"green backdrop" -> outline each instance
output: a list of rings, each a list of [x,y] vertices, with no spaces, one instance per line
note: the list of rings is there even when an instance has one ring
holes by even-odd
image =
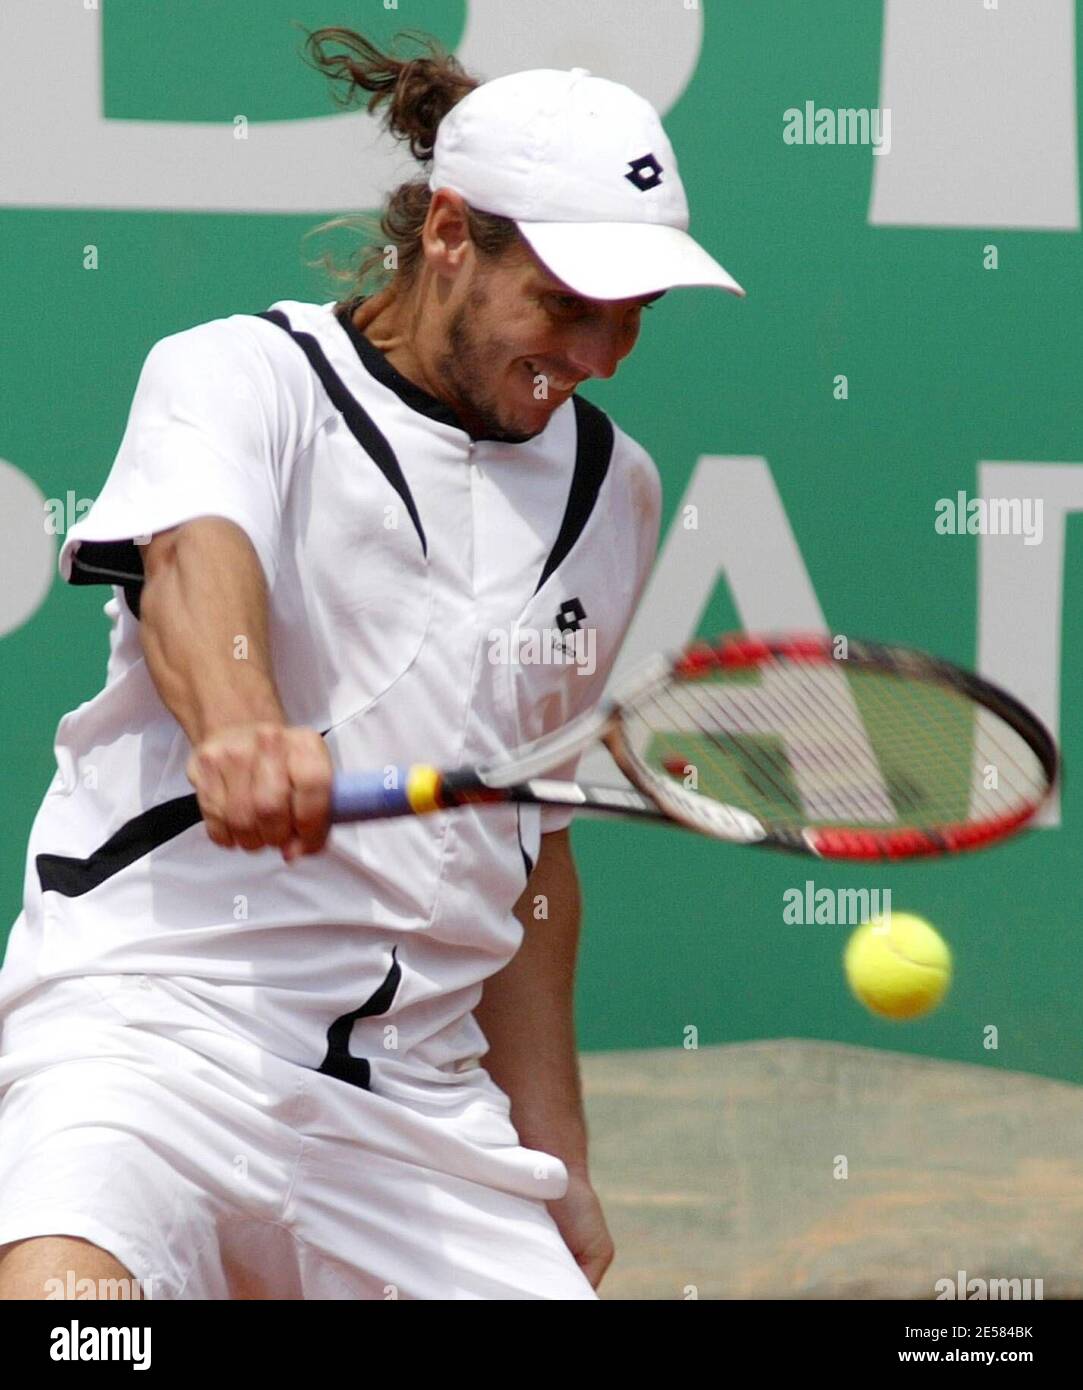
[[[911,642],[972,666],[978,662],[978,538],[935,533],[934,500],[975,488],[981,459],[1071,464],[1083,457],[1079,227],[936,225],[935,212],[908,225],[874,224],[869,210],[877,158],[867,146],[791,146],[782,141],[783,111],[811,99],[823,107],[875,107],[881,99],[886,7],[843,0],[686,5],[659,0],[653,15],[659,25],[702,25],[698,60],[665,118],[693,209],[692,229],[749,290],[743,303],[711,290],[674,291],[646,317],[641,343],[613,380],[583,390],[653,454],[663,475],[667,527],[702,455],[764,458],[831,630]],[[842,1040],[1082,1079],[1083,937],[1078,929],[1080,789],[1069,774],[1056,824],[1001,849],[952,862],[864,871],[713,845],[674,833],[581,822],[574,832],[588,904],[578,1016],[585,1048],[681,1046],[691,1026],[702,1044],[785,1036]],[[32,479],[44,497],[94,497],[118,445],[140,364],[155,339],[205,319],[262,309],[278,298],[329,300],[339,292],[303,262],[314,250],[301,236],[325,216],[358,210],[344,166],[339,203],[303,214],[13,205],[0,184],[0,394],[0,457]],[[79,17],[102,28],[102,112],[114,122],[230,122],[242,111],[253,124],[328,114],[326,82],[300,63],[295,22],[359,26],[376,39],[413,25],[457,45],[467,21],[464,3],[364,4],[263,0],[258,11],[199,0],[105,0]],[[3,818],[0,828],[0,921],[17,915],[29,825],[54,769],[50,740],[61,715],[101,687],[107,651],[102,589],[70,589],[57,578],[38,608],[0,640]],[[782,893],[809,878],[819,887],[890,887],[895,907],[928,915],[954,946],[957,978],[946,1006],[925,1021],[896,1026],[869,1017],[848,995],[839,962],[848,927],[785,925]],[[1083,642],[1072,622],[1062,622],[1058,723],[1069,773],[1081,751]],[[547,30],[529,67],[581,62],[606,76],[604,33],[582,57]],[[1080,612],[1079,517],[1067,516],[1061,616]],[[722,574],[703,612],[690,617],[704,631],[737,624],[742,602]],[[516,1],[502,7],[519,39],[539,26],[537,7]],[[39,64],[22,75],[26,84],[64,85]],[[975,24],[1010,22],[974,3]],[[1000,268],[984,268],[984,247],[996,244]],[[1048,135],[1076,149],[1075,126]],[[98,269],[84,269],[85,246],[98,247]],[[836,375],[848,377],[849,399],[835,399]],[[983,37],[957,61],[978,63]]]

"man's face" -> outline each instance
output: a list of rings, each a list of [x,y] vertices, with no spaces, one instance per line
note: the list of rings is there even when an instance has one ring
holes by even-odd
[[[581,381],[594,377],[609,378],[637,341],[642,310],[665,292],[619,301],[586,300],[551,275],[527,247],[492,263],[476,258],[450,301],[443,349],[436,354],[435,369],[442,388],[473,432],[521,443],[543,430],[554,410],[567,400]]]

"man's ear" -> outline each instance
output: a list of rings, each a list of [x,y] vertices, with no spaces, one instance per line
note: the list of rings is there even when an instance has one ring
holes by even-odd
[[[426,261],[440,274],[453,275],[460,271],[471,253],[472,247],[465,202],[459,194],[441,188],[434,193],[422,232],[422,246]]]

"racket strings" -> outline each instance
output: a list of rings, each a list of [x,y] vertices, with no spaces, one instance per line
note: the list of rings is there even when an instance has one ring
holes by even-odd
[[[1016,780],[1008,779],[1008,784],[1019,800],[1030,801],[1041,795],[1047,784],[1047,775],[1040,760],[1027,743],[1015,730],[1005,725],[1011,737],[1010,745],[997,739],[988,725],[996,717],[980,707],[977,716],[979,724],[985,725],[985,737],[993,747],[994,758],[985,757],[982,778],[977,778],[979,754],[975,748],[975,791],[986,791],[984,780],[984,767],[991,764],[997,769],[999,785],[1001,768],[1007,771],[1014,770],[1017,776]],[[1025,756],[1025,763],[1014,755],[1019,749]]]
[[[790,806],[795,821],[805,819],[790,772],[790,765],[784,754],[768,742],[749,741],[746,735],[767,736],[776,742],[785,721],[780,720],[778,706],[769,702],[763,713],[746,699],[748,687],[741,687],[741,710],[724,700],[725,694],[714,681],[708,685],[681,682],[651,695],[650,703],[662,711],[662,717],[650,721],[641,716],[649,736],[664,732],[689,731],[685,716],[691,716],[695,734],[706,739],[685,755],[685,773],[694,766],[699,783],[699,761],[706,760],[709,776],[706,793],[720,800],[731,800],[744,804],[749,801],[748,784],[752,786],[765,806],[775,805]],[[820,760],[824,780],[841,775],[825,758]],[[665,758],[666,769],[676,775],[681,771],[673,766],[679,759]],[[869,807],[870,813],[883,818],[881,807]],[[667,708],[663,696],[668,697],[673,708]],[[746,729],[733,727],[748,724]]]
[[[942,768],[954,752],[944,729],[927,715],[900,739],[892,732],[897,726],[899,700],[917,690],[914,680],[904,681],[889,673],[858,670],[845,672],[838,668],[786,666],[785,677],[827,725],[834,721],[829,762],[854,767],[875,786],[877,802],[885,806],[888,820],[905,820],[897,814],[900,799],[914,801],[916,793],[929,784],[928,776],[916,783],[914,770],[923,771],[931,765]],[[870,710],[869,694],[885,688],[893,698]],[[952,697],[966,720],[972,715],[973,707],[952,692],[941,692]],[[849,718],[844,722],[837,717],[843,704]],[[846,698],[839,702],[837,695],[844,690]],[[900,755],[888,762],[891,753]]]
[[[641,762],[662,766],[671,777],[695,767],[697,790],[711,798],[746,807],[774,822],[928,825],[995,819],[1036,800],[1047,785],[1043,766],[1024,738],[995,714],[947,686],[867,668],[848,671],[802,663],[764,666],[756,683],[711,676],[678,680],[649,694],[628,713],[638,724],[631,741]]]
[[[923,752],[930,785],[943,781],[943,771],[954,764],[961,788],[964,764],[971,812],[980,808],[989,818],[1004,814],[1014,805],[1031,802],[1044,789],[1046,778],[1040,760],[1024,739],[997,715],[951,687],[902,677],[890,672],[860,670],[854,673],[855,689],[867,722],[876,724],[875,746],[879,756],[897,755],[894,767],[916,768]],[[996,768],[996,787],[985,787],[984,768]],[[1003,780],[1008,796],[1003,795],[1000,784]]]
[[[793,803],[794,790],[785,765],[770,743],[738,742],[733,732],[722,735],[717,717],[718,708],[705,704],[697,687],[681,683],[666,690],[682,716],[691,713],[698,734],[705,736],[708,745],[699,744],[686,763],[686,768],[695,768],[698,791],[699,768],[696,758],[705,753],[711,775],[707,785],[712,789],[708,794],[715,795],[714,786],[731,784],[735,795],[725,799],[735,799],[742,782],[751,783],[765,802]],[[774,732],[758,723],[750,732],[758,735]],[[699,698],[700,710],[691,707],[689,696],[693,701]],[[757,788],[753,773],[760,783]],[[662,703],[656,695],[655,703]]]
[[[819,700],[819,691],[807,686],[799,692],[807,697],[796,704],[782,700],[787,691],[777,688],[737,686],[731,690],[718,682],[687,686],[716,724],[711,736],[714,745],[728,751],[729,737],[719,738],[718,728],[732,725],[735,714],[752,724],[756,732],[773,738],[774,745],[765,745],[771,769],[777,769],[784,780],[782,801],[791,808],[794,820],[862,818],[879,823],[894,820],[894,808],[878,784],[874,760],[860,757],[858,724],[852,715],[847,724],[841,721],[840,710]],[[754,750],[742,745],[752,762]],[[785,668],[787,679],[794,668]],[[780,740],[789,747],[777,748]]]
[[[762,710],[745,696],[747,688],[741,692],[741,711],[735,710],[733,701],[726,702],[726,691],[717,687],[687,685],[680,689],[696,698],[703,712],[715,721],[711,729],[702,719],[699,726],[707,731],[712,746],[727,754],[733,739],[719,736],[719,727],[738,713],[744,714],[756,734],[772,738],[772,743],[743,743],[737,746],[741,758],[763,771],[765,763],[781,803],[791,805],[801,820],[803,805],[800,800],[794,805],[795,793],[801,790],[800,782],[790,776],[793,765],[777,742],[798,732],[777,699],[761,699]],[[842,782],[846,770],[834,763],[814,744],[810,744],[804,728],[805,737],[802,746],[802,762],[820,775],[820,792],[829,796],[831,784]],[[870,818],[884,819],[883,808],[864,796],[859,787],[857,797]],[[808,777],[804,788],[808,790]]]
[[[805,771],[804,783],[815,799],[829,802],[824,811],[837,819],[853,814],[853,801],[872,820],[894,819],[894,808],[885,796],[872,752],[867,748],[856,709],[849,700],[844,721],[841,703],[824,700],[823,680],[799,680],[800,667],[770,667],[762,689],[767,728],[776,728],[784,739],[800,745],[799,763]],[[785,686],[794,684],[801,698],[796,706],[788,699],[790,692]],[[816,674],[838,681],[838,673],[817,670]],[[820,783],[809,785],[817,771],[820,775]],[[843,794],[832,798],[835,790]]]

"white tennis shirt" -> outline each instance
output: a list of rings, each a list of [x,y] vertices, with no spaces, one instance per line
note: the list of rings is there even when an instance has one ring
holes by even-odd
[[[118,455],[97,502],[65,539],[59,568],[71,583],[113,583],[108,679],[100,693],[61,719],[54,742],[58,770],[31,829],[24,900],[0,975],[0,1008],[49,977],[95,973],[176,975],[231,1027],[274,1053],[386,1094],[435,1068],[446,1072],[486,1051],[472,1014],[484,980],[514,956],[523,931],[512,911],[539,851],[540,833],[566,825],[571,813],[533,808],[468,809],[413,819],[333,828],[325,852],[285,865],[278,850],[226,850],[207,838],[187,777],[188,739],[157,693],[142,653],[137,614],[142,557],[132,540],[207,514],[231,519],[250,537],[268,579],[275,680],[289,721],[322,732],[336,769],[365,770],[419,761],[451,766],[498,759],[597,702],[648,574],[657,543],[660,487],[650,456],[596,407],[575,396],[556,409],[542,433],[521,445],[471,437],[449,407],[403,377],[333,306],[281,300],[264,315],[235,314],[164,338],[147,355]],[[495,633],[593,629],[597,664],[571,662],[490,660],[515,650]]]

